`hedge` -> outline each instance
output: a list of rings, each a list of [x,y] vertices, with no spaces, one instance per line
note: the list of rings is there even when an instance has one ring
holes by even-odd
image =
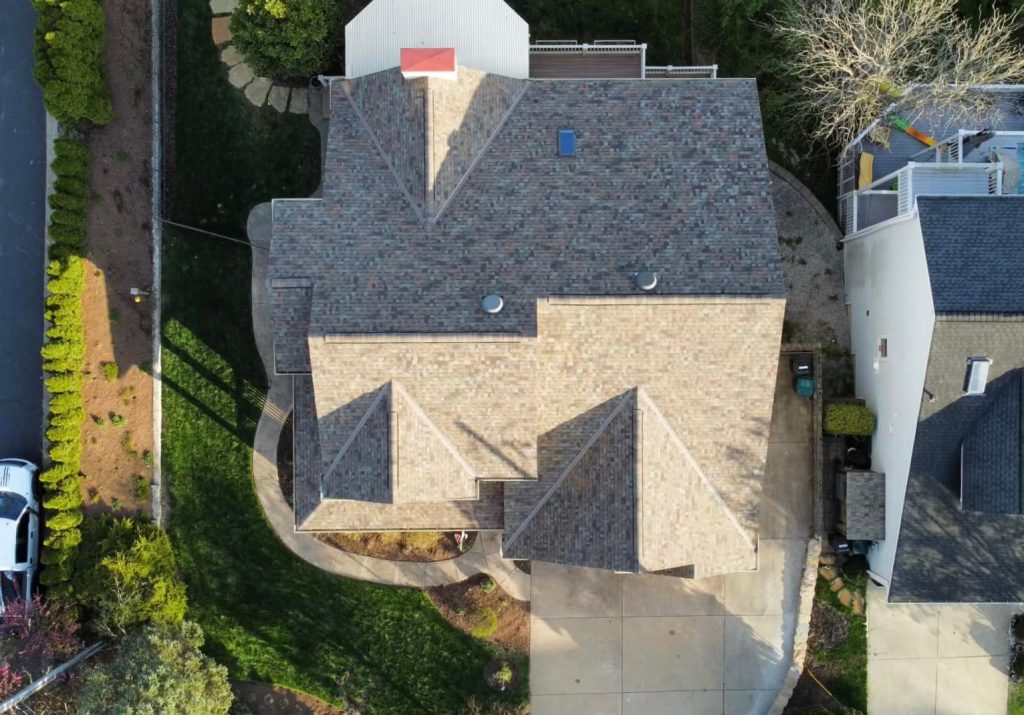
[[[105,17],[101,0],[32,0],[39,16],[36,28],[34,76],[43,89],[44,103],[47,109],[60,123],[71,124],[85,121],[95,124],[105,124],[112,118],[112,107],[104,70]]]
[[[826,433],[838,435],[868,436],[873,433],[875,425],[875,416],[869,409],[862,405],[851,403],[832,403],[825,406],[823,427]]]
[[[50,444],[49,468],[40,475],[47,530],[40,562],[45,566],[40,581],[58,595],[70,594],[70,565],[81,543],[82,499],[79,483],[79,470],[81,451],[81,428],[86,416],[82,396],[85,343],[81,300],[84,289],[85,267],[81,252],[84,245],[87,216],[87,188],[83,179],[88,176],[88,153],[84,146],[69,136],[54,141],[55,158],[50,165],[57,177],[49,202],[53,209],[49,231],[52,259],[47,268],[48,282],[45,316],[50,325],[46,332],[47,342],[41,350],[46,378],[45,385],[51,395],[46,436]],[[80,0],[68,0],[61,8]]]

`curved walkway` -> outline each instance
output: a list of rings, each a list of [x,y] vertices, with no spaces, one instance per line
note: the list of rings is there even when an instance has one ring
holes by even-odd
[[[381,584],[424,588],[460,582],[478,573],[487,573],[513,598],[525,601],[530,599],[530,576],[517,569],[511,561],[503,559],[500,553],[501,533],[481,531],[472,548],[465,554],[454,559],[430,563],[394,561],[353,554],[325,544],[310,534],[295,532],[293,512],[280,489],[276,459],[278,443],[283,424],[293,406],[293,377],[274,374],[272,333],[266,277],[267,271],[271,204],[260,204],[249,215],[247,230],[253,247],[252,276],[252,301],[254,334],[270,385],[254,441],[252,470],[256,492],[267,519],[280,540],[297,556],[326,571],[342,576]]]

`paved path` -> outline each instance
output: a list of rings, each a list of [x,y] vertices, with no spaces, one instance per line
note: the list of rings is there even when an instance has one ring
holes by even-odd
[[[868,710],[871,715],[999,715],[1006,712],[1008,692],[1008,629],[1011,615],[1020,610],[1019,606],[996,604],[888,604],[882,587],[869,584],[867,597],[868,641]]]
[[[811,520],[812,414],[810,403],[794,395],[787,361],[780,362],[762,501],[758,572],[695,580],[648,575],[621,574],[534,562],[532,575],[530,684],[533,715],[742,715],[771,712],[780,694],[784,704],[798,670],[789,673],[805,632],[813,581],[805,594],[808,602],[801,614],[801,583],[807,559]]]
[[[297,533],[294,528],[294,516],[280,489],[276,463],[277,447],[282,426],[292,408],[292,377],[274,374],[272,362],[272,335],[266,278],[268,252],[260,247],[269,246],[270,204],[261,204],[249,216],[248,234],[253,246],[252,292],[253,320],[255,337],[271,385],[254,439],[253,472],[256,491],[268,521],[282,542],[299,557],[324,570],[341,576],[383,584],[423,588],[460,582],[479,572],[486,572],[513,598],[527,601],[530,597],[530,576],[516,569],[512,562],[501,558],[500,552],[501,538],[498,532],[481,532],[470,550],[460,557],[445,561],[426,563],[392,561],[352,554],[323,543],[307,533]]]
[[[32,52],[36,15],[29,0],[11,0],[4,3],[0,23],[0,457],[17,456],[39,461],[41,457],[42,393],[40,348],[42,343],[44,232],[45,124],[41,93],[32,76]]]

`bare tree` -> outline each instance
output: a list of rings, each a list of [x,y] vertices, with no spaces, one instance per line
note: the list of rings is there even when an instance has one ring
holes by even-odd
[[[939,105],[957,120],[980,116],[991,106],[991,96],[977,91],[978,86],[1024,81],[1024,48],[1012,37],[1021,12],[1008,14],[996,11],[976,29],[956,12],[956,0],[793,0],[783,15],[775,19],[774,30],[790,51],[782,61],[786,69],[798,78],[800,90],[794,101],[798,111],[816,120],[815,139],[846,143],[891,106],[911,121],[928,107]]]

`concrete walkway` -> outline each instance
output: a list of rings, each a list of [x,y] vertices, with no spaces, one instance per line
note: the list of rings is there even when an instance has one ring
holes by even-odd
[[[532,715],[749,715],[782,712],[802,665],[819,550],[811,540],[812,404],[794,394],[787,359],[780,361],[762,497],[758,571],[696,580],[650,575],[621,574],[534,562],[532,579],[530,684]]]
[[[874,715],[999,715],[1006,712],[1008,692],[1007,668],[1009,657],[1008,628],[1013,613],[1021,610],[1020,606],[1000,604],[891,604],[886,602],[884,588],[869,583],[867,598],[868,648],[868,711]]]
[[[473,546],[466,554],[451,560],[427,563],[393,561],[352,554],[323,543],[310,534],[295,532],[293,512],[280,489],[276,461],[277,448],[283,423],[292,409],[292,377],[273,374],[273,347],[269,300],[266,278],[267,272],[270,220],[270,204],[261,204],[253,209],[248,220],[248,235],[253,246],[252,281],[252,301],[254,334],[270,385],[255,437],[252,468],[256,492],[268,521],[281,541],[296,555],[323,570],[342,576],[381,584],[422,588],[456,583],[482,572],[489,574],[500,587],[516,600],[530,600],[530,576],[515,568],[513,562],[502,558],[500,553],[501,535],[496,532],[480,532]]]

